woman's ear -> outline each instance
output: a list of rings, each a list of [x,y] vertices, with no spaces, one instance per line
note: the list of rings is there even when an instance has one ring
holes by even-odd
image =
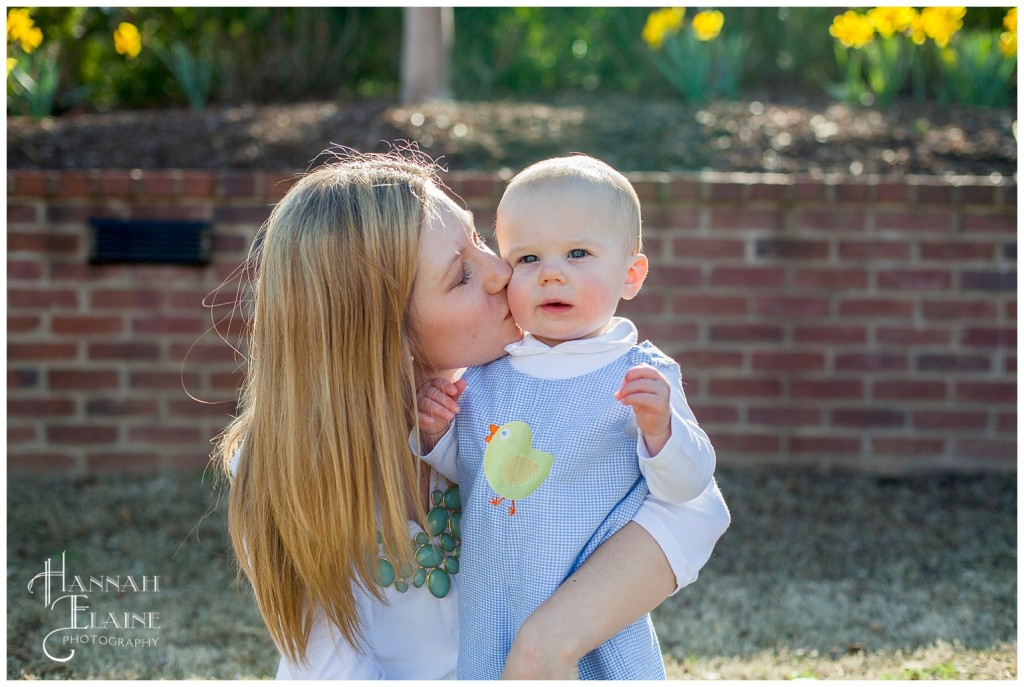
[[[642,253],[637,253],[631,257],[621,297],[626,300],[630,300],[635,297],[640,290],[648,272],[648,258]]]

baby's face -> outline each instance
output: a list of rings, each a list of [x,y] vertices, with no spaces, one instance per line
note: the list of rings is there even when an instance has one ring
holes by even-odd
[[[520,327],[550,346],[564,341],[594,337],[605,332],[621,298],[633,298],[646,274],[646,257],[631,253],[625,231],[609,213],[577,193],[562,194],[531,192],[521,192],[503,200],[496,219],[496,235],[501,256],[512,266],[513,272],[507,291],[510,311]]]

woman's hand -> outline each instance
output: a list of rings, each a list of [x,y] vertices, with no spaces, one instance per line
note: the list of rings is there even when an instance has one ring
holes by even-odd
[[[428,454],[449,429],[455,416],[460,410],[458,400],[465,388],[466,382],[461,379],[455,382],[436,378],[423,383],[417,390],[417,405],[418,409],[417,420],[422,443],[421,450],[423,454]]]
[[[651,365],[638,365],[628,371],[615,398],[625,405],[632,407],[635,413],[637,425],[642,432],[648,450],[651,456],[656,456],[664,447],[671,435],[670,385],[660,372]]]

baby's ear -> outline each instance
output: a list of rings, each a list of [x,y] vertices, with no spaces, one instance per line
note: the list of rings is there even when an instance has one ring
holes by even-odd
[[[648,259],[642,252],[631,256],[626,278],[624,283],[621,297],[626,300],[630,300],[635,297],[640,290],[648,272]]]

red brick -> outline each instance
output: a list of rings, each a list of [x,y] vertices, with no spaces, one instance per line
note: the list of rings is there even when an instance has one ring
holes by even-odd
[[[734,452],[741,455],[748,454],[778,453],[780,449],[780,440],[778,436],[773,434],[762,434],[733,432],[723,434],[715,437],[714,443],[718,454]]]
[[[124,319],[120,317],[103,317],[68,315],[54,315],[51,325],[52,331],[57,334],[74,334],[78,335],[99,334],[118,334],[124,332]]]
[[[959,202],[965,204],[979,204],[989,206],[995,204],[997,187],[989,185],[982,186],[978,185],[966,185],[957,187],[957,193]]]
[[[798,181],[793,182],[791,194],[796,201],[828,201],[832,200],[831,195],[832,186],[818,181],[810,181],[808,182]]]
[[[679,296],[672,301],[672,312],[680,315],[725,316],[745,315],[748,311],[748,302],[746,296],[715,296],[704,293],[694,293]]]
[[[995,303],[990,300],[942,300],[940,301],[926,301],[921,304],[922,315],[927,319],[955,320],[964,319],[995,319],[997,315]]]
[[[123,342],[104,342],[88,343],[87,353],[89,360],[118,361],[159,361],[161,357],[161,349],[158,343],[134,341],[127,341]]]
[[[944,270],[903,269],[882,271],[878,272],[878,284],[880,288],[900,290],[948,290],[952,284],[952,276],[951,272]]]
[[[822,344],[864,344],[867,340],[867,329],[862,326],[820,325],[812,325],[808,326],[796,326],[793,330],[793,341],[797,344],[817,343]]]
[[[677,356],[677,361],[682,365],[683,369],[694,369],[701,370],[739,368],[743,363],[743,353],[737,351],[723,350],[717,347],[709,350],[695,349],[686,350],[682,356]]]
[[[961,288],[966,291],[974,290],[992,292],[1016,292],[1017,288],[1016,271],[974,270],[967,270],[961,274]]]
[[[893,456],[912,456],[916,457],[927,456],[942,456],[945,452],[945,443],[943,439],[892,437],[874,437],[871,442],[872,449],[874,453]]]
[[[868,273],[861,269],[804,269],[795,271],[793,281],[794,287],[802,289],[815,289],[846,290],[863,289],[867,287],[868,281]]]
[[[944,241],[946,242],[923,243],[919,246],[922,259],[963,262],[974,261],[990,261],[995,259],[997,254],[997,245],[991,242]]]
[[[210,388],[215,391],[222,391],[229,390],[233,392],[239,390],[245,379],[245,373],[239,369],[235,371],[212,373],[210,376]]]
[[[77,343],[68,343],[42,342],[36,341],[29,343],[9,342],[7,348],[8,361],[45,361],[74,359],[77,355],[78,347]]]
[[[691,400],[691,407],[694,412],[695,416],[702,425],[731,424],[737,423],[739,419],[738,408],[733,404],[727,405],[718,405],[703,403],[695,403]]]
[[[866,202],[871,200],[874,195],[874,185],[862,183],[840,183],[835,186],[835,192],[836,200],[840,202]]]
[[[785,273],[783,269],[776,267],[717,267],[712,270],[710,281],[712,286],[729,286],[749,288],[756,287],[779,287],[783,285],[785,280]]]
[[[233,224],[261,225],[269,217],[270,209],[267,205],[261,203],[257,205],[238,205],[230,206],[219,204],[215,207],[212,218],[214,223]]]
[[[699,329],[697,324],[693,323],[667,322],[656,322],[646,321],[641,324],[636,323],[641,340],[648,339],[656,343],[660,348],[670,347],[674,344],[693,342],[699,339]],[[225,344],[223,348],[228,348]]]
[[[77,370],[57,369],[46,372],[49,388],[53,390],[78,390],[82,391],[101,390],[114,390],[118,388],[120,376],[116,370]]]
[[[781,395],[781,383],[779,379],[763,378],[718,378],[709,380],[707,392],[709,396],[742,397],[765,398],[765,397],[774,398]]]
[[[78,253],[81,248],[81,237],[77,235],[57,233],[48,230],[44,231],[7,231],[7,248],[9,253],[26,252],[57,254],[71,254]]]
[[[710,220],[711,230],[763,230],[776,231],[782,228],[782,216],[781,212],[765,210],[745,210],[725,209],[721,207],[715,207],[711,209]]]
[[[831,424],[838,427],[883,428],[902,427],[906,422],[906,415],[902,410],[872,407],[868,408],[836,409],[831,412]]]
[[[161,305],[163,298],[163,293],[157,290],[145,289],[135,289],[124,288],[120,289],[112,289],[96,290],[91,294],[90,303],[93,308],[114,308],[118,309],[135,308],[154,309]]]
[[[199,170],[189,170],[184,172],[181,181],[182,194],[186,196],[204,198],[212,198],[216,196],[217,182],[217,178],[214,172]]]
[[[750,198],[755,201],[784,201],[788,199],[791,189],[791,184],[783,183],[754,183],[749,186]]]
[[[908,365],[906,354],[900,353],[874,352],[857,352],[855,353],[838,353],[835,357],[835,369],[839,371],[888,372],[906,370]]]
[[[169,400],[167,404],[169,414],[174,417],[189,418],[224,418],[226,423],[227,417],[235,412],[235,400],[233,395],[227,398],[221,395],[217,398],[205,398],[197,400],[182,397]]]
[[[236,233],[214,232],[212,239],[212,244],[211,249],[214,254],[220,256],[225,253],[235,253],[244,254],[247,250],[249,246],[249,241],[247,236]],[[237,260],[232,260],[233,265],[237,264]]]
[[[106,452],[87,453],[85,460],[87,471],[92,473],[127,472],[156,472],[160,467],[158,457],[151,452]]]
[[[709,342],[733,342],[740,343],[763,342],[776,342],[781,343],[784,339],[784,332],[782,327],[778,325],[745,323],[741,324],[730,324],[712,325],[709,329]]]
[[[992,369],[992,359],[987,355],[926,354],[921,354],[916,357],[915,365],[917,370],[931,372],[941,372],[946,374],[969,372],[986,372]]]
[[[672,287],[683,286],[700,286],[702,279],[702,275],[700,267],[679,267],[659,265],[651,268],[645,282],[645,287],[651,287],[668,286]]]
[[[788,445],[790,451],[797,454],[832,455],[855,455],[861,453],[861,442],[859,438],[841,437],[796,435],[789,438]]]
[[[826,210],[802,210],[795,213],[794,222],[797,229],[843,232],[848,231],[860,232],[866,230],[866,216],[864,212],[858,211]]]
[[[668,197],[675,200],[702,200],[702,184],[698,181],[687,179],[674,178],[668,182]]]
[[[975,382],[959,381],[956,385],[954,396],[955,401],[999,403],[1015,403],[1017,396],[1017,386],[1015,382],[987,382],[979,381]]]
[[[823,260],[828,258],[829,252],[829,244],[824,241],[815,241],[796,239],[785,239],[759,238],[754,241],[754,250],[756,257],[768,259],[799,260]]]
[[[879,326],[876,332],[876,339],[878,343],[883,345],[902,346],[948,345],[952,340],[952,333],[949,329],[941,328],[923,328]]]
[[[1017,232],[1018,224],[1016,215],[977,215],[969,214],[964,217],[964,230],[969,233],[984,233],[988,232],[1009,234]]]
[[[93,424],[85,425],[48,425],[45,430],[46,440],[53,444],[67,443],[72,444],[107,444],[116,442],[118,435],[118,427],[110,426],[98,426]]]
[[[897,318],[909,319],[913,313],[913,304],[909,301],[878,298],[851,298],[839,304],[839,316],[850,317]]]
[[[183,316],[147,316],[134,318],[131,323],[133,334],[202,334],[211,325],[209,320],[205,320],[200,316],[193,317]],[[218,324],[217,329],[223,335],[237,335],[244,325],[237,319],[232,321]]]
[[[15,224],[36,224],[39,219],[39,209],[37,205],[18,203],[9,201],[7,207],[7,222],[8,226]]]
[[[1016,348],[1017,342],[1017,332],[1015,328],[966,328],[963,333],[961,343],[965,346],[994,347],[1003,347]]]
[[[57,178],[56,189],[58,195],[65,198],[72,197],[88,197],[93,195],[97,186],[97,174],[88,171],[66,170],[61,173]]]
[[[863,241],[842,241],[839,245],[839,256],[841,260],[860,261],[877,261],[881,260],[906,261],[910,259],[910,244],[902,241],[867,240]]]
[[[884,400],[928,401],[945,400],[947,393],[947,382],[941,381],[902,379],[892,380],[876,381],[873,386],[873,398]]]
[[[262,188],[262,184],[257,184],[257,177],[258,173],[250,171],[226,171],[221,173],[221,183],[223,190],[224,196],[229,198],[236,197],[251,197],[256,195],[257,188]]]
[[[8,315],[7,320],[7,332],[9,337],[11,334],[34,333],[40,331],[41,318],[34,315],[22,315],[14,316]]]
[[[27,425],[15,423],[8,423],[6,438],[9,445],[19,445],[34,444],[38,443],[38,432],[34,422],[32,425]]]
[[[51,310],[57,308],[75,308],[78,304],[78,295],[75,291],[66,289],[51,289],[41,288],[37,289],[15,288],[8,288],[7,295],[7,304],[9,309],[28,308],[42,310]]]
[[[708,184],[711,201],[740,201],[744,199],[748,187],[746,184],[722,182]]]
[[[6,464],[8,471],[22,473],[69,473],[75,471],[78,466],[78,461],[72,456],[66,453],[49,451],[40,453],[19,451],[19,452],[8,452]]]
[[[640,174],[629,174],[630,182],[642,203],[653,202],[660,200],[667,185],[660,175]],[[501,188],[494,189],[493,176],[484,174],[482,180],[490,182],[480,193],[471,194],[489,199],[501,194]]]
[[[787,372],[817,371],[825,368],[825,357],[823,353],[817,352],[787,351],[781,352],[755,352],[752,356],[752,369],[758,371],[765,370]]]
[[[43,275],[43,265],[38,260],[8,260],[7,265],[7,278],[9,282],[13,280],[18,281],[38,281]]]
[[[140,184],[140,192],[145,196],[170,198],[179,196],[181,192],[181,173],[177,171],[147,170],[142,177]]]
[[[7,375],[7,390],[12,391],[26,389],[34,389],[38,387],[40,374],[36,369],[15,369],[8,366]]]
[[[98,194],[104,196],[133,196],[137,187],[136,180],[128,170],[101,170],[98,177],[97,188]]]
[[[19,170],[13,173],[17,175],[16,193],[21,196],[44,197],[50,195],[53,183],[54,173],[48,171],[34,170]]]
[[[158,390],[189,388],[197,388],[202,380],[197,373],[183,373],[178,365],[175,370],[171,371],[157,370],[133,370],[129,372],[129,379],[128,386],[133,389],[139,390],[143,389]]]
[[[156,400],[152,398],[97,397],[88,399],[85,406],[86,415],[90,417],[137,417],[156,416],[158,412],[158,405]]]
[[[769,296],[755,299],[755,310],[758,315],[769,317],[801,318],[828,317],[830,310],[830,301],[825,298],[820,298],[800,296]]]
[[[875,224],[876,230],[885,231],[891,230],[951,232],[953,228],[953,214],[946,212],[925,212],[918,210],[908,211],[881,211],[876,213]]]
[[[1017,444],[1013,441],[987,440],[981,439],[959,439],[954,442],[954,451],[957,456],[969,458],[988,459],[1007,461],[1011,466],[1015,466],[1015,462],[1017,458]]]
[[[48,398],[8,398],[7,405],[8,417],[35,417],[39,418],[50,417],[63,417],[73,415],[75,411],[75,403],[72,399],[66,398],[46,397]]]
[[[774,426],[799,427],[817,426],[821,424],[822,418],[822,411],[818,409],[774,406],[770,407],[754,407],[749,409],[747,413],[747,421],[752,424],[766,424]]]
[[[983,412],[971,412],[960,410],[954,411],[932,410],[922,410],[913,412],[913,424],[915,429],[941,432],[945,433],[959,431],[983,431],[987,425],[987,414]]]
[[[677,239],[671,242],[673,256],[686,259],[742,259],[745,254],[745,244],[744,240],[726,239],[717,239],[689,237]]]
[[[194,443],[201,441],[204,437],[196,426],[173,426],[165,424],[158,425],[136,426],[128,428],[128,440],[132,445],[165,444],[173,445],[177,444]]]
[[[862,380],[848,379],[800,380],[792,380],[790,387],[790,396],[795,400],[857,400],[864,398],[864,384]]]

